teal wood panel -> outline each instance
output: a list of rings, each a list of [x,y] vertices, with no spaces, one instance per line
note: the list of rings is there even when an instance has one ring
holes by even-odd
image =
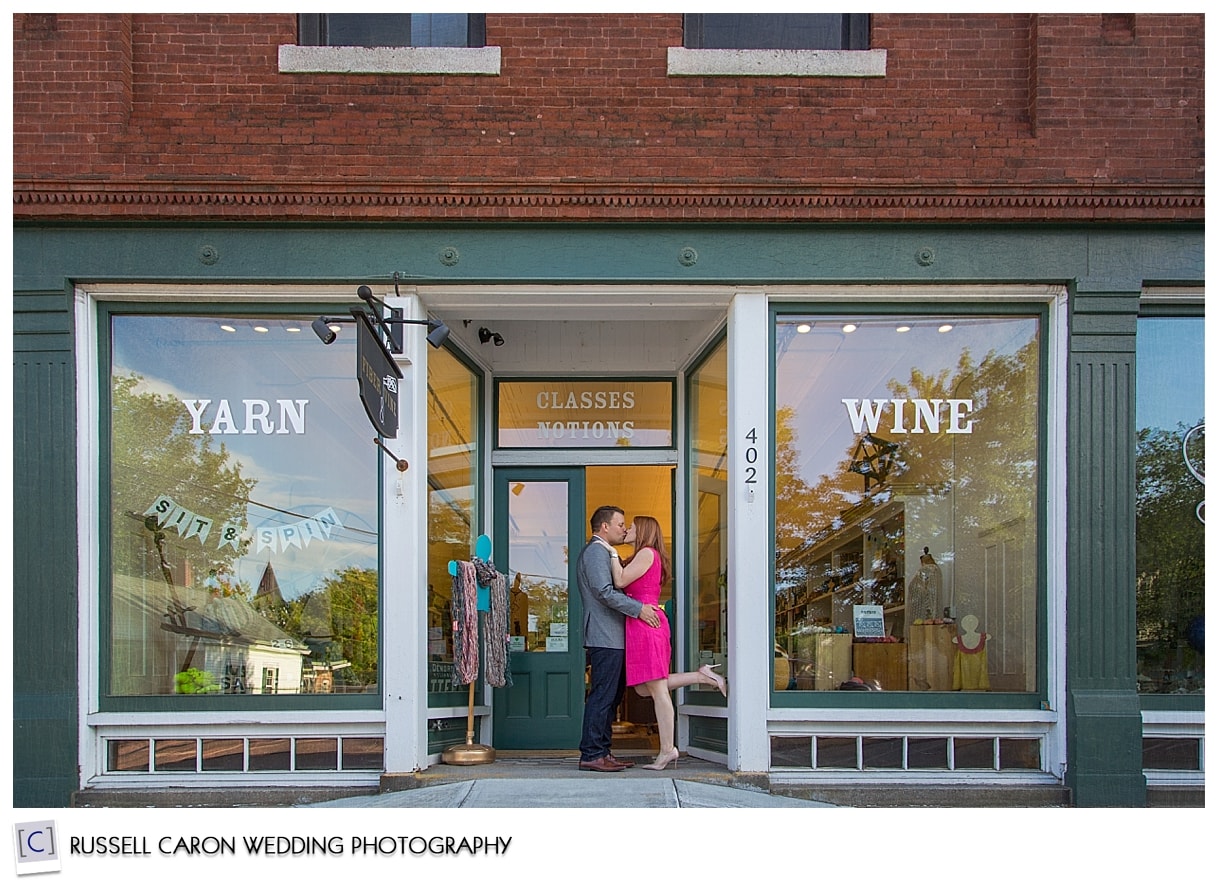
[[[1136,688],[1135,607],[1135,516],[1136,512],[1134,347],[1142,280],[1079,280],[1071,301],[1071,341],[1067,387],[1067,778],[1076,806],[1142,806],[1146,799],[1146,782],[1141,770],[1141,714]]]
[[[30,355],[21,353],[14,355],[13,402],[13,658],[19,667],[13,672],[14,806],[66,805],[76,785],[77,666],[76,647],[78,628],[75,482],[74,369],[71,352]]]
[[[106,224],[18,223],[13,234],[14,405],[14,651],[21,667],[14,675],[14,805],[67,805],[76,774],[76,509],[72,285],[76,283],[387,283],[396,270],[406,283],[565,283],[826,284],[1065,283],[1081,278],[1071,317],[1068,463],[1070,684],[1072,721],[1071,775],[1084,799],[1137,800],[1139,776],[1127,754],[1141,741],[1128,683],[1133,657],[1125,631],[1132,626],[1132,482],[1121,476],[1114,487],[1099,484],[1099,469],[1127,470],[1119,456],[1133,457],[1131,304],[1141,284],[1204,284],[1204,225],[1042,225],[590,224]],[[1117,734],[1119,770],[1099,773]],[[1129,546],[1114,557],[1102,555],[1116,543]]]
[[[1182,282],[1204,279],[1204,231],[1200,226],[1146,227],[1014,227],[906,225],[714,224],[538,224],[504,225],[228,225],[18,226],[14,232],[15,290],[62,290],[65,280],[151,282],[388,282],[396,270],[406,283],[629,282],[765,284],[838,282],[881,283],[1065,282],[1082,277],[1108,276]]]

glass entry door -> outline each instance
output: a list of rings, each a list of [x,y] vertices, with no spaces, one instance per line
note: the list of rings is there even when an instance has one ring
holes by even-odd
[[[578,747],[583,714],[585,653],[582,644],[582,613],[574,566],[586,537],[583,469],[521,468],[496,470],[494,555],[497,569],[506,575],[510,593],[510,658],[513,686],[496,691],[494,714],[494,746],[498,749],[565,749]]]

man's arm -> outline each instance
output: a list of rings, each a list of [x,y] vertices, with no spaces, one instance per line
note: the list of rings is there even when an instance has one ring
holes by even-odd
[[[653,627],[659,626],[660,621],[655,607],[649,604],[643,604],[614,587],[610,562],[610,550],[597,541],[583,553],[580,565],[584,571],[586,583],[593,588],[593,593],[604,605],[633,618],[638,618]]]

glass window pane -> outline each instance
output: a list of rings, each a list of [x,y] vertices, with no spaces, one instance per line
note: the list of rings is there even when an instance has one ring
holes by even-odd
[[[556,380],[505,381],[498,383],[498,446],[508,448],[661,448],[673,446],[674,401],[673,382],[666,380]]]
[[[1201,771],[1201,740],[1196,738],[1143,738],[1143,769],[1190,771]]]
[[[106,741],[107,751],[107,772],[147,772],[149,768],[149,743],[147,739],[130,740],[124,739],[114,739]]]
[[[468,33],[468,14],[459,14],[415,13],[410,15],[411,45],[416,46],[449,47],[463,47],[467,45]]]
[[[295,767],[297,771],[328,770],[336,770],[338,766],[338,738],[297,738],[295,743],[296,759]]]
[[[327,29],[327,45],[336,46],[385,47],[411,45],[411,16],[407,14],[325,14]]]
[[[793,671],[788,689],[1034,692],[1036,681],[1040,402],[1040,320],[1023,316],[781,316],[776,324],[775,481],[775,642]]]
[[[948,758],[948,738],[909,738],[907,742],[907,767],[911,769],[949,769]]]
[[[689,376],[687,401],[690,447],[689,514],[690,528],[695,537],[690,550],[691,584],[688,640],[691,652],[691,669],[704,664],[725,664],[727,653],[727,553],[728,505],[727,482],[727,346],[725,340],[718,343],[705,360]],[[714,688],[707,686],[700,691],[712,692]]]
[[[903,767],[903,739],[899,737],[864,737],[862,741],[864,768],[876,768],[899,769]]]
[[[291,769],[291,740],[287,738],[272,738],[270,739],[250,739],[249,744],[249,771],[285,771]]]
[[[248,316],[114,315],[111,321],[110,409],[110,696],[176,695],[227,696],[375,691],[378,683],[378,519],[377,452],[352,382],[355,366],[354,340],[348,335],[325,347],[308,331],[312,316]]]
[[[203,739],[202,744],[201,769],[205,771],[242,771],[244,766],[244,740],[239,739]]]
[[[1040,751],[1040,739],[1020,738],[999,738],[999,748],[1000,768],[1004,770],[1037,770],[1041,768]]]
[[[689,48],[716,49],[843,49],[843,16],[839,14],[700,14],[701,36],[700,43]]]
[[[995,769],[995,744],[993,738],[955,738],[954,743],[954,768],[959,769]]]
[[[469,14],[406,13],[386,14],[361,13],[357,14],[322,14],[326,27],[326,46],[388,47],[430,46],[435,47],[464,47],[468,45],[469,31]]]
[[[383,757],[384,753],[383,738],[351,738],[342,738],[342,769],[347,770],[380,770],[384,767]]]
[[[479,376],[446,349],[437,349],[428,355],[428,623],[427,642],[429,703],[433,706],[466,702],[469,687],[453,683],[452,578],[447,566],[450,560],[468,560],[473,551],[478,520],[476,509],[479,456]]]
[[[1199,317],[1143,317],[1138,321],[1137,360],[1137,633],[1137,682],[1140,693],[1201,694],[1204,690],[1204,383],[1204,319]]]
[[[782,767],[808,768],[811,764],[812,738],[808,736],[802,737],[788,737],[772,736],[770,740],[771,752],[771,767]]]
[[[851,737],[846,738],[818,737],[816,741],[816,768],[845,768],[854,769],[858,768],[858,739]]]
[[[568,642],[569,606],[567,525],[569,516],[569,489],[566,481],[531,481],[516,483],[507,495],[509,531],[508,568],[506,573],[511,594],[510,629],[512,652],[558,652],[579,651],[579,646],[571,647]]]
[[[154,770],[158,772],[196,772],[196,764],[197,742],[193,739],[156,739],[154,745]]]

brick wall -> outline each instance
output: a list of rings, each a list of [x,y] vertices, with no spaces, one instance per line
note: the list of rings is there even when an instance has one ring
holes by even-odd
[[[593,14],[564,16],[487,14],[487,43],[502,49],[501,76],[279,74],[278,46],[295,42],[295,15],[50,15],[14,15],[14,209],[17,217],[425,217],[788,219],[1111,219],[1200,220],[1203,216],[1203,17],[1199,15],[873,15],[872,47],[887,49],[887,76],[872,78],[667,77],[666,49],[681,44],[681,15]]]

